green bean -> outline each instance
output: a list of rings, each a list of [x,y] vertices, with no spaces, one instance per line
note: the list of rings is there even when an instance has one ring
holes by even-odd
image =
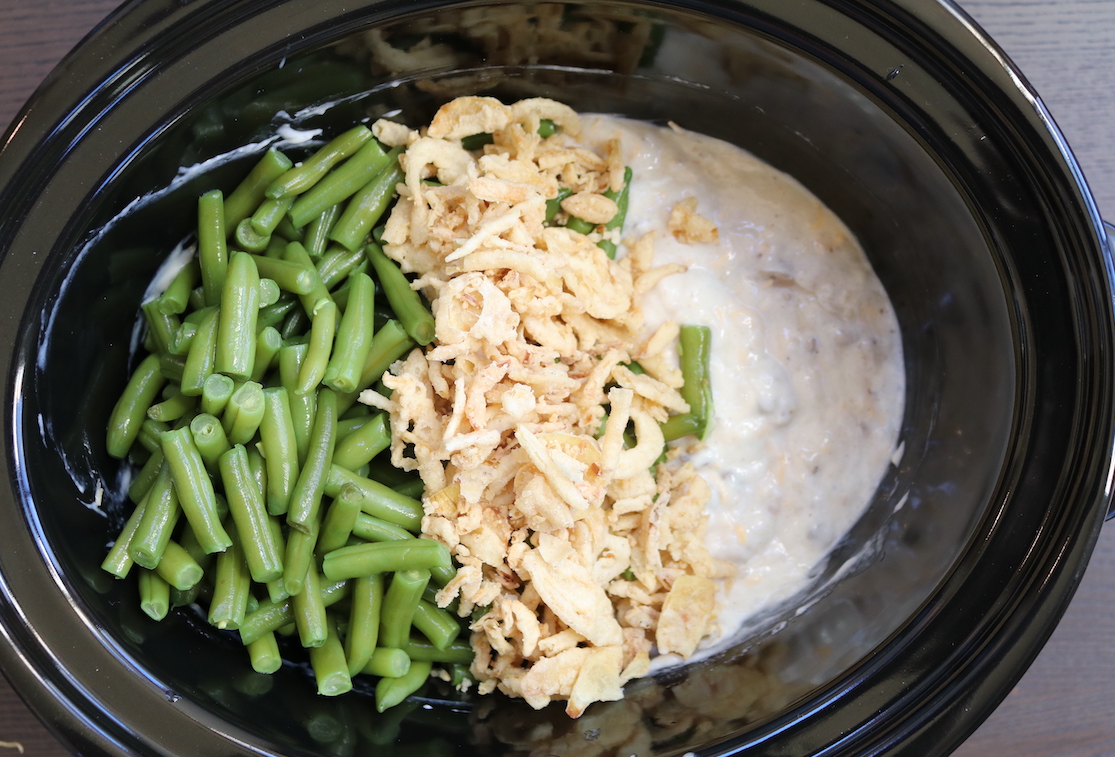
[[[279,670],[282,665],[282,660],[275,634],[269,631],[264,633],[256,640],[246,645],[253,670],[263,674],[270,674]]]
[[[169,423],[188,416],[193,413],[198,403],[198,398],[194,396],[187,396],[176,388],[172,394],[162,401],[148,408],[147,415],[149,419]]]
[[[141,304],[141,311],[148,328],[148,332],[154,343],[155,349],[151,351],[164,352],[170,352],[170,346],[175,334],[181,325],[177,315],[167,314],[161,310],[157,299],[152,299]]]
[[[471,151],[481,150],[486,145],[494,143],[494,135],[489,132],[482,132],[470,135],[461,138],[461,147],[466,150]]]
[[[617,192],[610,189],[604,192],[604,196],[614,201],[617,206],[617,213],[611,220],[604,225],[605,231],[621,230],[624,224],[629,204],[629,193],[632,177],[632,170],[630,166],[625,167],[623,188]],[[616,245],[609,240],[602,240],[596,244],[607,253],[609,258],[614,259],[616,254]]]
[[[367,514],[360,512],[355,519],[351,531],[352,535],[369,542],[399,541],[414,538],[414,534],[399,526]],[[356,502],[358,509],[361,500],[357,498]]]
[[[397,192],[396,186],[405,179],[399,163],[399,156],[402,152],[402,147],[397,147],[388,152],[388,165],[375,177],[353,195],[345,209],[329,234],[329,238],[350,250],[358,250],[365,242],[373,228],[386,211]]]
[[[362,264],[367,264],[367,259],[362,249],[352,251],[339,247],[333,247],[325,252],[321,259],[317,261],[316,266],[319,275],[326,288],[330,290],[334,289]]]
[[[333,302],[328,289],[321,280],[314,263],[305,249],[300,243],[292,242],[285,247],[283,259],[299,265],[308,270],[312,269],[312,273],[316,278],[315,286],[309,293],[299,296],[305,314],[312,318],[319,308],[322,302],[328,301]]]
[[[220,300],[228,265],[228,252],[226,244],[226,231],[223,195],[220,190],[213,190],[202,195],[198,203],[198,256],[203,297],[206,305],[217,305]]]
[[[291,221],[288,208],[288,212],[280,220],[273,233],[274,235],[290,241],[302,241],[304,234],[302,230],[295,227]]]
[[[412,660],[408,673],[398,678],[381,677],[376,687],[376,709],[380,713],[404,701],[407,697],[421,689],[429,677],[432,667],[431,663]]]
[[[200,266],[197,260],[193,259],[181,268],[174,278],[157,300],[159,309],[164,313],[169,314],[180,315],[186,311],[188,306],[190,293],[200,282]]]
[[[544,118],[540,120],[539,127],[537,131],[538,135],[544,139],[557,133],[559,130],[553,120]]]
[[[164,459],[161,449],[155,449],[130,484],[128,490],[128,498],[135,504],[143,501],[160,472]]]
[[[201,595],[202,587],[202,581],[186,590],[180,590],[171,586],[169,592],[169,600],[171,608],[186,607],[194,604]]]
[[[565,226],[569,229],[581,234],[587,235],[596,230],[596,225],[575,216],[571,216],[566,223]]]
[[[365,664],[359,672],[386,678],[398,678],[404,675],[409,671],[411,664],[411,659],[402,649],[381,647],[374,650]]]
[[[260,277],[253,256],[243,252],[235,252],[230,257],[227,274],[220,300],[218,336],[215,372],[224,374],[236,379],[248,379],[252,374],[256,348],[256,320],[258,315],[260,293],[259,289]]]
[[[378,645],[382,647],[403,648],[409,639],[411,625],[423,592],[430,579],[429,571],[422,569],[405,569],[395,571],[385,592],[380,615],[380,628]]]
[[[315,520],[308,532],[290,528],[287,534],[284,555],[283,589],[289,596],[294,597],[304,590],[307,572],[310,564],[315,561],[315,550],[320,531],[320,520]]]
[[[275,230],[292,205],[294,200],[293,195],[277,199],[272,198],[264,201],[256,210],[248,220],[251,228],[257,234],[261,236],[270,236]]]
[[[412,635],[404,649],[413,661],[419,661],[458,664],[469,665],[474,657],[474,652],[469,642],[465,641],[454,641],[445,648],[440,650],[427,640]]]
[[[688,434],[696,434],[700,440],[706,440],[713,413],[713,401],[709,369],[711,331],[707,326],[685,325],[680,328],[679,338],[680,364],[684,383],[679,392],[691,408],[689,413],[673,416],[661,425],[666,442]]]
[[[169,346],[169,354],[183,357],[187,355],[190,347],[197,333],[197,324],[184,321],[173,336]]]
[[[185,395],[201,395],[205,381],[214,371],[217,351],[218,323],[218,308],[212,308],[206,312],[198,326],[198,330],[187,354],[181,380],[181,390]]]
[[[251,476],[252,481],[258,491],[265,497],[268,485],[268,478],[266,468],[266,462],[263,457],[259,444],[245,445],[246,455]]]
[[[181,513],[178,496],[173,484],[169,467],[165,461],[146,499],[142,518],[130,539],[129,552],[134,562],[144,568],[155,569],[161,560]]]
[[[309,648],[320,647],[326,640],[328,634],[326,610],[321,590],[320,576],[315,561],[311,560],[306,571],[303,589],[292,596],[291,600],[296,626],[302,646]]]
[[[340,214],[340,205],[333,205],[326,209],[310,222],[303,240],[303,245],[312,260],[320,259],[324,253],[328,240],[328,236]]]
[[[357,273],[350,279],[351,293],[350,300],[337,328],[335,344],[323,377],[323,382],[337,392],[355,391],[372,345],[374,325],[374,302],[375,284],[367,274]]]
[[[306,394],[315,390],[325,375],[335,336],[337,319],[337,307],[330,299],[321,303],[312,317],[312,322],[309,347],[300,371],[296,393]]]
[[[168,614],[170,605],[170,585],[153,570],[143,569],[139,572],[138,581],[138,586],[141,610],[155,621],[162,620]]]
[[[377,455],[389,447],[391,442],[391,433],[386,414],[378,413],[338,443],[333,458],[333,464],[354,471],[369,462]]]
[[[277,327],[282,324],[287,316],[298,304],[295,299],[288,299],[281,296],[279,300],[272,305],[261,308],[256,324],[262,327],[268,326]]]
[[[298,385],[298,377],[309,347],[305,344],[289,344],[281,348],[279,354],[279,370],[282,387],[287,388],[298,456],[299,464],[305,461],[316,410],[317,398],[315,394],[299,394],[295,391]]]
[[[287,171],[268,186],[265,193],[268,198],[276,198],[297,195],[305,192],[315,185],[328,171],[341,161],[359,151],[372,137],[371,131],[365,126],[359,125],[336,137],[299,165]]]
[[[384,591],[385,577],[382,573],[361,577],[352,582],[352,600],[350,609],[349,622],[345,640],[346,657],[350,674],[355,675],[362,670],[372,656],[378,643],[380,618]]]
[[[264,201],[266,188],[280,176],[293,166],[292,161],[279,151],[273,149],[268,151],[252,169],[247,176],[225,200],[225,211],[226,223],[229,228],[235,228],[242,220],[247,219],[258,206]]]
[[[311,188],[301,195],[291,208],[290,219],[295,227],[301,228],[329,208],[348,199],[383,170],[388,163],[388,157],[376,140],[372,139],[365,142],[355,154],[334,170],[326,174]]]
[[[374,384],[392,364],[412,349],[416,344],[397,320],[388,320],[375,334],[356,389],[352,392],[346,392],[338,397],[338,405],[340,412],[345,412],[355,403],[361,391]]]
[[[339,450],[341,443],[351,435],[369,423],[374,417],[367,406],[358,404],[345,413],[338,422],[337,431],[337,449]]]
[[[162,448],[171,472],[182,510],[205,552],[209,553],[220,552],[230,546],[231,541],[220,522],[215,492],[189,428],[181,428],[164,433],[162,437]]]
[[[352,534],[354,525],[360,512],[360,494],[351,487],[346,487],[338,497],[334,498],[326,511],[319,539],[318,551],[323,554],[344,546]],[[346,496],[347,489],[353,489],[355,496]]]
[[[239,537],[233,529],[233,544],[217,556],[214,585],[208,613],[208,622],[219,629],[237,630],[245,619],[251,580]]]
[[[293,608],[289,600],[284,599],[280,601],[264,600],[260,602],[257,609],[246,615],[238,630],[243,644],[247,646],[293,622],[294,618]]]
[[[210,415],[217,416],[221,415],[236,387],[235,383],[230,377],[215,373],[208,376],[202,384],[201,401],[201,411]]]
[[[291,495],[286,523],[293,529],[309,532],[311,526],[318,518],[326,479],[331,468],[335,442],[335,430],[337,419],[336,397],[332,390],[324,387],[318,391],[314,423],[309,441],[306,461],[301,467],[297,480]]]
[[[159,369],[159,359],[157,355],[148,355],[135,369],[110,415],[106,443],[108,455],[122,460],[126,455],[139,434],[141,426],[146,417],[146,411],[166,382]]]
[[[208,570],[214,561],[214,554],[206,552],[199,540],[195,531],[190,525],[187,520],[182,526],[178,540],[178,544],[189,554],[191,558],[201,566],[204,570]]]
[[[259,254],[265,251],[272,241],[272,235],[259,233],[253,225],[250,217],[239,222],[235,228],[234,237],[238,246],[247,252]]]
[[[221,456],[219,464],[220,474],[240,547],[252,579],[261,585],[277,579],[283,575],[283,557],[263,500],[263,496],[254,479],[246,450],[242,445],[236,445]]]
[[[279,351],[283,345],[283,340],[278,330],[271,326],[266,326],[258,331],[256,341],[256,351],[253,370],[249,380],[258,383],[262,382],[274,365]]]
[[[326,554],[323,559],[322,569],[325,576],[331,581],[370,575],[374,573],[420,570],[428,571],[431,567],[453,567],[447,546],[431,539],[416,538],[411,540],[359,544],[343,547]]]
[[[260,445],[263,451],[267,470],[266,509],[272,516],[284,515],[289,507],[290,498],[298,478],[299,468],[299,456],[289,396],[289,392],[283,387],[275,387],[264,390],[265,411],[260,426]]]
[[[279,300],[282,291],[275,280],[269,278],[261,277],[259,285],[259,305],[261,310],[265,307],[272,305]]]
[[[414,627],[425,635],[437,649],[444,650],[457,638],[461,631],[461,626],[457,619],[449,613],[424,599],[420,599],[414,613],[412,621]]]
[[[329,618],[326,624],[327,634],[322,644],[315,648],[311,648],[309,655],[312,669],[317,683],[319,695],[334,696],[346,693],[352,689],[352,682],[347,663],[343,646],[337,630],[335,620]]]
[[[547,226],[552,225],[556,216],[561,210],[561,202],[573,194],[573,190],[569,188],[561,188],[555,197],[547,200],[544,222]]]
[[[134,562],[130,554],[130,544],[133,536],[140,523],[146,503],[146,499],[137,505],[125,523],[101,565],[102,569],[118,578],[126,578]]]
[[[286,343],[291,344],[307,344],[308,336],[307,332],[311,324],[310,318],[302,307],[298,307],[289,312],[280,329],[280,333]],[[296,388],[297,382],[290,389]]]
[[[429,567],[433,581],[440,586],[444,586],[456,576],[456,569],[451,565],[443,565]]]
[[[170,381],[181,383],[183,372],[185,365],[185,358],[181,356],[167,353],[159,353],[159,369],[164,378]]]
[[[261,275],[273,280],[284,290],[299,295],[304,295],[312,292],[319,282],[313,271],[299,264],[289,260],[261,257],[256,262]]]
[[[246,444],[255,436],[265,412],[263,388],[258,382],[246,381],[237,388],[229,399],[222,416],[222,424],[231,444]]]
[[[200,581],[204,574],[202,567],[176,542],[172,540],[167,544],[162,557],[155,570],[166,581],[173,587],[181,591],[186,591],[192,588]]]
[[[422,301],[419,294],[410,285],[409,281],[396,264],[385,255],[378,244],[371,242],[365,246],[365,251],[374,269],[387,300],[409,336],[420,345],[426,346],[433,340],[435,328],[433,317]]]
[[[330,469],[324,492],[330,496],[335,496],[347,482],[356,485],[363,495],[362,510],[370,515],[377,517],[416,533],[420,530],[423,511],[421,502],[408,497],[400,495],[389,487],[376,481],[358,475],[335,464]]]
[[[144,449],[153,454],[157,451],[161,452],[161,434],[170,429],[168,424],[147,418],[143,422],[136,440]]]

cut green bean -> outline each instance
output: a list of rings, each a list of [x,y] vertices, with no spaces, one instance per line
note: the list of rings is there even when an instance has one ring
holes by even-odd
[[[148,328],[148,335],[152,339],[155,349],[150,351],[163,352],[170,352],[170,345],[181,324],[177,315],[164,313],[160,308],[157,298],[144,302],[141,306],[141,311]]]
[[[236,445],[221,456],[219,466],[220,474],[236,533],[239,538],[240,548],[253,581],[263,584],[280,578],[283,574],[283,556],[264,502],[263,496],[254,479],[246,450],[242,445]]]
[[[197,325],[194,323],[184,322],[178,329],[173,336],[169,348],[170,355],[181,357],[185,357],[188,353],[190,347],[197,332]]]
[[[253,670],[259,673],[271,674],[279,670],[282,665],[282,659],[275,634],[269,631],[262,634],[259,638],[247,645],[250,660]]]
[[[204,317],[198,324],[197,331],[185,360],[181,380],[181,391],[188,395],[202,395],[205,380],[214,373],[217,350],[218,326],[218,307],[206,310]]]
[[[420,531],[423,511],[421,502],[401,495],[389,487],[371,479],[360,476],[335,464],[330,469],[324,492],[329,496],[336,496],[344,485],[350,483],[355,485],[363,495],[362,510],[368,514],[402,527],[414,533]]]
[[[135,504],[141,503],[150,490],[162,467],[164,459],[161,449],[155,449],[131,482],[128,489],[128,498]]]
[[[337,328],[335,344],[322,380],[328,386],[340,393],[355,391],[359,383],[363,368],[372,345],[374,333],[374,302],[375,284],[367,274],[358,273],[351,276],[349,302]]]
[[[172,422],[192,414],[198,403],[198,398],[194,396],[187,396],[177,389],[164,400],[149,407],[147,413],[148,418],[166,423]]]
[[[260,434],[260,445],[263,452],[267,470],[266,509],[272,516],[284,515],[288,510],[291,496],[298,478],[299,468],[299,456],[289,394],[285,387],[275,387],[264,390],[265,412],[259,428]]]
[[[379,413],[348,435],[337,445],[333,459],[333,464],[354,471],[371,461],[377,455],[389,447],[391,442],[391,432],[386,414]]]
[[[247,176],[225,200],[225,218],[227,227],[232,230],[242,221],[250,217],[256,208],[264,201],[266,188],[293,166],[293,162],[278,150],[269,150],[252,169]]]
[[[402,147],[395,147],[388,154],[388,165],[383,171],[354,194],[329,235],[330,239],[350,250],[360,249],[397,194],[397,185],[405,180],[398,158],[402,151]]]
[[[157,572],[142,568],[138,576],[138,586],[140,601],[140,606],[144,613],[156,621],[162,620],[168,614],[170,607],[170,585]]]
[[[213,190],[202,195],[198,203],[198,256],[204,303],[210,306],[219,304],[227,271],[228,257],[223,195],[220,190]]]
[[[380,615],[380,628],[378,644],[381,647],[402,648],[407,644],[413,619],[423,592],[430,579],[429,571],[422,569],[404,569],[395,571],[385,592]]]
[[[245,619],[251,580],[238,535],[233,529],[233,544],[217,556],[213,592],[209,607],[208,622],[219,629],[237,630]]]
[[[259,233],[253,225],[250,217],[239,222],[235,229],[234,236],[236,244],[245,251],[252,253],[261,253],[265,251],[272,241],[272,235]]]
[[[237,252],[231,255],[220,301],[218,336],[218,345],[214,372],[225,374],[235,379],[247,379],[252,375],[256,348],[256,321],[259,309],[259,289],[260,277],[253,256],[243,252]]]
[[[309,442],[306,459],[299,472],[298,478],[291,495],[286,523],[293,529],[309,532],[311,526],[318,518],[326,480],[332,466],[332,459],[335,445],[337,414],[336,397],[332,390],[324,387],[318,391],[314,423]]]
[[[220,421],[215,416],[205,413],[194,416],[189,427],[195,443],[207,470],[213,473],[217,471],[219,458],[231,447],[230,443]]]
[[[395,262],[387,258],[378,244],[370,241],[365,247],[366,253],[374,269],[383,291],[390,305],[409,336],[420,345],[427,345],[434,339],[435,329],[433,316],[422,301],[420,295],[410,285],[409,281]]]
[[[255,436],[265,412],[265,404],[262,386],[258,382],[247,381],[238,387],[229,400],[222,416],[222,423],[231,444],[246,444]]]
[[[314,673],[319,695],[326,696],[336,696],[351,691],[353,686],[347,663],[343,646],[334,619],[328,618],[326,625],[327,633],[326,637],[321,645],[310,650],[311,667]]]
[[[452,561],[447,547],[442,543],[428,539],[417,538],[412,540],[383,542],[351,545],[335,550],[324,556],[322,568],[325,576],[330,580],[361,577],[377,573],[413,570],[426,570],[433,567],[452,568]]]
[[[315,560],[315,551],[320,529],[320,521],[314,521],[308,533],[297,529],[290,529],[287,534],[284,554],[283,589],[291,597],[297,596],[305,587],[306,575],[309,567]]]
[[[261,307],[259,315],[257,319],[257,326],[262,327],[260,328],[269,326],[277,328],[282,325],[287,316],[298,306],[298,302],[292,298],[288,299],[281,296],[279,300],[271,306]]]
[[[332,205],[317,216],[308,226],[302,243],[312,260],[319,260],[324,253],[328,242],[329,234],[341,213],[339,205]]]
[[[359,151],[373,137],[371,132],[366,126],[358,125],[336,137],[299,165],[288,170],[269,185],[264,193],[270,198],[291,197],[305,192],[315,185],[328,171],[341,161]]]
[[[162,448],[171,472],[182,510],[204,550],[208,553],[221,552],[231,544],[231,540],[221,524],[214,488],[188,427],[165,432],[162,437]]]
[[[134,562],[144,568],[152,570],[156,568],[164,553],[181,513],[178,496],[173,483],[169,467],[165,461],[146,499],[143,516],[130,540],[129,552]]]
[[[679,341],[680,365],[684,383],[679,392],[691,408],[688,413],[670,417],[662,426],[663,434],[667,442],[692,433],[704,441],[710,429],[713,412],[713,401],[709,368],[711,332],[708,326],[684,325],[680,328]]]
[[[552,225],[557,215],[561,210],[561,202],[573,195],[573,190],[569,188],[561,188],[555,197],[547,200],[544,222],[547,226]]]
[[[170,429],[168,424],[150,419],[146,419],[140,427],[140,431],[136,440],[142,447],[153,454],[157,451],[161,451],[161,434]]]
[[[414,534],[399,526],[367,514],[361,511],[354,520],[353,526],[351,531],[352,535],[369,542],[399,541],[414,538]],[[358,507],[363,498],[355,500]]]
[[[146,411],[166,382],[160,370],[158,355],[148,355],[136,368],[110,415],[106,443],[107,451],[110,456],[120,459],[124,458],[139,434],[141,426],[146,418]]]
[[[390,159],[375,139],[365,141],[359,150],[334,170],[327,173],[314,186],[298,197],[290,211],[290,220],[295,227],[300,228],[311,222],[329,208],[348,199],[384,169]]]
[[[346,487],[338,497],[334,498],[326,511],[319,539],[318,551],[323,554],[346,545],[353,531],[357,518],[361,513],[360,506],[361,494],[353,487]],[[355,496],[345,496],[350,489]]]
[[[272,278],[261,277],[259,287],[259,303],[260,309],[267,307],[278,301],[281,295],[282,291],[278,285]]]
[[[311,648],[318,647],[325,643],[328,633],[327,619],[324,601],[321,590],[320,576],[315,562],[311,560],[307,567],[302,590],[292,596],[291,601],[296,625],[300,641],[303,647]]]
[[[432,668],[431,663],[412,659],[410,667],[406,674],[398,678],[381,677],[376,687],[376,709],[380,713],[403,702],[407,697],[421,689],[428,679]]]
[[[321,302],[312,318],[309,348],[300,371],[296,393],[306,394],[315,390],[325,376],[335,337],[337,320],[337,309],[335,304],[330,300]]]
[[[353,251],[338,247],[333,247],[327,251],[316,264],[319,276],[327,289],[332,290],[344,281],[353,272],[368,261],[361,248]]]
[[[190,293],[200,282],[200,266],[197,260],[193,259],[181,268],[167,288],[158,298],[158,306],[162,313],[180,315],[188,309]]]
[[[348,627],[345,638],[346,658],[350,674],[355,675],[365,667],[377,647],[379,635],[380,616],[386,580],[384,574],[376,574],[358,578],[352,582],[352,597]]]
[[[292,242],[285,247],[283,259],[294,263],[307,269],[311,269],[316,279],[314,288],[308,293],[299,296],[304,312],[308,317],[312,317],[318,310],[321,304],[326,301],[333,302],[328,289],[322,281],[314,262],[310,257],[305,248],[300,243]]]
[[[452,642],[444,649],[439,649],[426,639],[412,635],[404,649],[413,661],[418,661],[470,665],[474,657],[474,652],[469,642],[460,640]]]
[[[275,281],[281,289],[299,295],[309,294],[319,283],[314,271],[289,260],[261,257],[256,261],[260,275]]]
[[[317,398],[315,394],[297,394],[299,374],[309,348],[308,344],[289,344],[281,348],[279,354],[279,365],[280,381],[283,387],[287,389],[298,455],[299,465],[305,461],[316,410]]]
[[[211,374],[203,381],[201,396],[201,411],[210,415],[217,416],[221,415],[236,387],[235,382],[230,378],[221,374]]]
[[[459,620],[447,611],[424,599],[420,599],[414,612],[412,622],[414,627],[422,633],[438,650],[444,650],[457,638],[461,631]]]
[[[174,588],[182,591],[186,591],[192,588],[200,581],[204,574],[202,567],[176,542],[171,540],[165,548],[162,558],[155,569],[158,574]]]
[[[126,578],[134,562],[130,554],[130,544],[133,536],[140,523],[146,503],[146,499],[142,503],[138,504],[125,523],[101,565],[102,569],[118,578]]]
[[[159,369],[164,378],[168,380],[181,383],[186,360],[183,356],[166,353],[159,353]]]
[[[253,369],[250,380],[258,383],[263,382],[274,365],[279,351],[283,345],[283,340],[278,330],[271,326],[266,326],[258,331],[256,342],[256,350]]]
[[[382,647],[375,649],[360,671],[366,674],[388,678],[398,678],[404,676],[409,671],[412,661],[403,649]]]
[[[257,235],[269,237],[275,230],[292,205],[294,197],[290,196],[282,198],[265,200],[256,210],[248,220],[251,228]]]

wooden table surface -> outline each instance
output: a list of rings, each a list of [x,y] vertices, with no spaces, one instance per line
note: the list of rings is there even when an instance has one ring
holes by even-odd
[[[1115,719],[1109,711],[1115,692],[1115,523],[1106,527],[1079,590],[1058,630],[1021,682],[994,714],[955,754],[963,757],[1096,757],[1115,754]],[[1105,219],[1115,221],[1115,0],[967,0],[961,4],[1007,52],[1038,91],[1075,151]],[[115,0],[0,0],[0,132],[7,128],[21,106],[57,61],[118,4]],[[18,742],[24,754],[40,757],[64,756],[68,752],[44,729],[0,677],[0,742]],[[15,755],[15,746],[0,745],[0,757],[10,748]]]

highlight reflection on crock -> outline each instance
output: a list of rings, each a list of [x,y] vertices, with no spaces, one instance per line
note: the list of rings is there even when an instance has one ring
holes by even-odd
[[[141,607],[157,620],[178,606],[203,606],[211,625],[239,634],[255,671],[269,675],[306,650],[320,694],[343,694],[360,673],[376,677],[376,707],[383,713],[437,677],[463,692],[502,692],[539,709],[558,699],[575,719],[593,702],[620,700],[629,680],[724,649],[755,614],[792,595],[865,507],[892,457],[905,392],[900,339],[890,302],[849,230],[799,184],[735,147],[686,130],[576,112],[540,97],[506,105],[488,97],[464,97],[448,102],[422,130],[384,119],[344,131],[297,163],[271,149],[228,197],[215,189],[199,198],[196,246],[164,267],[143,310],[147,349],[111,418],[108,452],[140,465],[128,493],[136,508],[103,564],[115,576],[137,575]]]

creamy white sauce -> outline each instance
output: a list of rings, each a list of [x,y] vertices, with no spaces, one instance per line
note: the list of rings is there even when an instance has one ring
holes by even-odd
[[[812,570],[865,510],[894,455],[903,412],[905,381],[899,326],[889,299],[854,237],[838,218],[798,182],[732,145],[705,136],[610,117],[592,116],[583,124],[595,143],[619,133],[634,177],[624,237],[656,233],[655,264],[683,263],[689,271],[666,279],[642,299],[649,328],[666,320],[707,325],[712,329],[711,374],[716,420],[705,447],[691,458],[712,489],[707,542],[714,557],[736,564],[737,577],[723,586],[719,614],[720,640],[730,639],[752,617],[806,587]],[[716,223],[720,237],[716,243],[682,245],[666,229],[672,207],[690,196],[698,198],[697,212]]]

